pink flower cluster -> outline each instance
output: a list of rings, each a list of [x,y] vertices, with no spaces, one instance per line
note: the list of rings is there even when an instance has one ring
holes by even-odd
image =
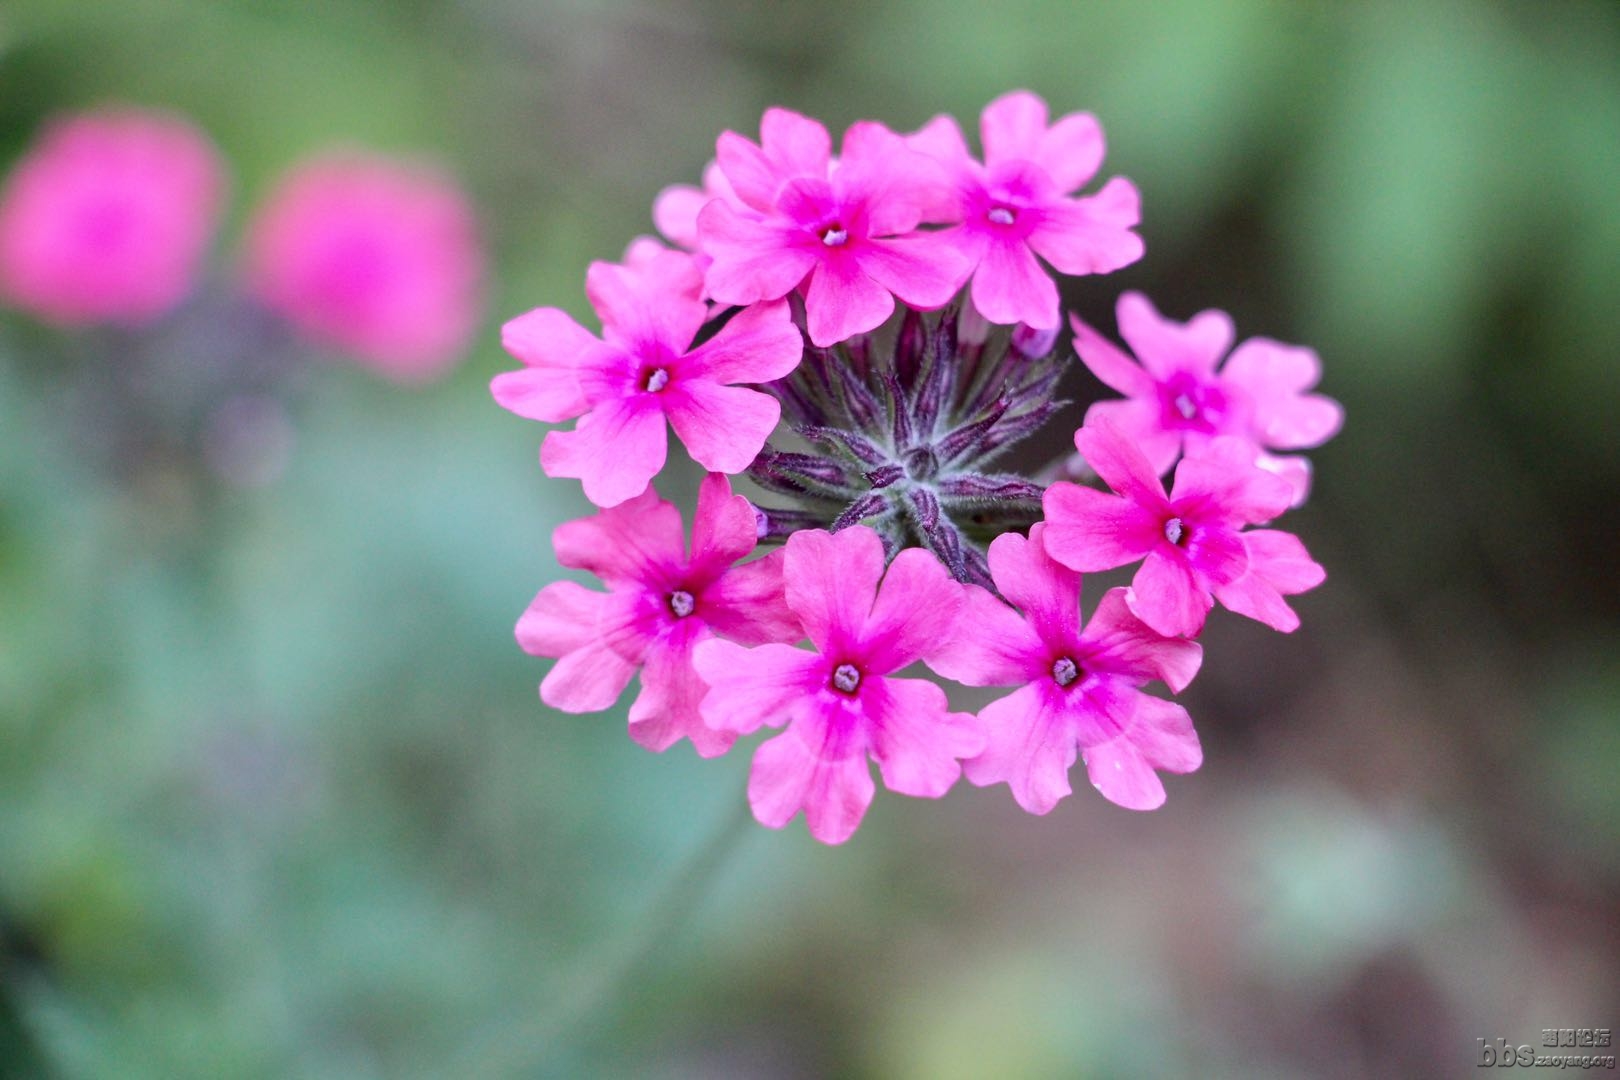
[[[976,786],[1006,783],[1022,808],[1044,815],[1065,795],[1077,756],[1094,787],[1119,806],[1151,810],[1166,799],[1160,774],[1197,770],[1203,751],[1185,708],[1145,688],[1182,692],[1202,664],[1197,638],[1214,603],[1286,632],[1300,624],[1287,599],[1320,584],[1325,574],[1294,535],[1262,527],[1307,497],[1309,469],[1299,452],[1334,435],[1342,410],[1312,390],[1320,368],[1311,350],[1256,338],[1233,349],[1231,320],[1214,310],[1178,325],[1134,292],[1119,299],[1119,326],[1135,358],[1077,319],[1071,322],[1078,358],[1124,399],[1094,403],[1074,435],[1079,455],[1108,490],[987,468],[1056,412],[1057,274],[1106,274],[1142,257],[1137,189],[1119,177],[1082,196],[1104,157],[1101,127],[1086,113],[1051,119],[1039,97],[1015,91],[981,114],[982,161],[973,156],[955,120],[942,116],[908,137],[866,120],[847,129],[837,155],[823,125],[782,108],[765,112],[758,141],[725,132],[702,185],[661,192],[652,216],[673,249],[638,239],[620,263],[593,263],[585,285],[601,334],[548,307],[511,319],[502,340],[523,366],[493,380],[495,401],[521,417],[576,426],[546,434],[540,456],[546,475],[579,479],[600,513],[556,530],[558,562],[597,575],[607,593],[566,581],[543,587],[517,626],[523,649],[558,661],[540,687],[546,704],[575,713],[609,708],[639,671],[642,687],[629,712],[631,736],[658,752],[685,738],[706,758],[765,727],[779,730],[755,749],[747,796],[760,823],[780,828],[802,811],[815,839],[839,844],[857,830],[880,780],[895,793],[938,798],[963,774]],[[687,544],[677,509],[650,486],[666,463],[666,421],[706,475]],[[1088,616],[1081,611],[1081,575],[1141,562],[1130,585],[1106,590]],[[943,683],[1007,690],[976,714],[953,709]],[[738,475],[796,504],[766,507],[732,491]],[[901,309],[890,355],[878,332]],[[784,425],[803,450],[772,447]],[[986,342],[1002,326],[1000,352]]]
[[[468,201],[455,185],[436,172],[379,157],[348,154],[313,158],[290,171],[249,223],[246,260],[249,289],[257,299],[314,341],[352,356],[390,378],[413,383],[440,374],[464,355],[481,313],[482,246]],[[0,193],[0,301],[62,326],[148,323],[174,310],[196,290],[223,206],[226,185],[220,156],[206,136],[184,119],[163,113],[118,107],[53,122],[13,170]]]

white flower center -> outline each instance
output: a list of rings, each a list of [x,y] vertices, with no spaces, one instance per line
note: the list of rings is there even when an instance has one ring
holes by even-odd
[[[1164,522],[1164,536],[1172,545],[1180,545],[1185,532],[1184,525],[1180,518],[1173,517]]]
[[[988,220],[995,224],[1002,226],[1008,226],[1014,223],[1016,219],[1016,213],[1008,207],[996,206],[989,211],[987,215]]]
[[[661,391],[669,384],[670,376],[667,369],[661,367],[654,370],[647,375],[644,385],[645,391],[656,393]]]
[[[821,235],[823,244],[829,247],[841,246],[848,240],[848,231],[836,224],[824,230]]]
[[[854,665],[846,663],[838,666],[833,673],[832,682],[835,688],[846,694],[853,694],[859,686],[862,678],[861,673]]]
[[[668,604],[671,611],[677,618],[683,618],[689,616],[695,608],[695,599],[690,593],[684,590],[676,590],[669,595]]]
[[[1052,677],[1059,687],[1066,688],[1079,677],[1079,667],[1070,657],[1064,656],[1054,662],[1051,671]]]

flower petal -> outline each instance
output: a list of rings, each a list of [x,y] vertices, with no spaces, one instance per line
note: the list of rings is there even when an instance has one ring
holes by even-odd
[[[785,376],[796,368],[804,352],[804,336],[793,322],[786,301],[758,303],[737,314],[710,340],[681,359],[679,366],[682,378],[700,378],[721,383],[765,383]]]
[[[547,435],[541,446],[541,465],[547,476],[582,479],[585,495],[598,506],[612,507],[642,492],[664,464],[667,448],[664,415],[655,403],[646,402],[647,394],[603,404],[581,418],[572,432],[553,431]]]
[[[587,270],[586,295],[603,323],[605,337],[640,356],[657,355],[664,351],[678,355],[686,350],[707,318],[707,307],[697,296],[698,272],[691,256],[683,252],[665,251],[653,256],[645,266],[635,268],[599,261],[593,262]]]
[[[851,253],[822,259],[812,273],[805,296],[807,330],[812,343],[820,347],[827,347],[880,326],[893,313],[894,301],[890,291],[865,273],[861,264]]]
[[[1325,570],[1313,560],[1297,537],[1289,533],[1273,530],[1254,530],[1241,535],[1248,553],[1248,572],[1236,580],[1216,589],[1216,598],[1230,610],[1254,619],[1282,632],[1291,632],[1299,626],[1299,617],[1282,597],[1307,591],[1325,580]]]
[[[795,727],[761,745],[755,754],[748,784],[749,801],[758,822],[772,828],[782,828],[803,808],[810,835],[825,844],[841,844],[854,833],[872,800],[875,788],[864,752],[833,758],[823,757],[819,747],[806,744]]]
[[[857,642],[872,606],[885,565],[883,545],[875,530],[859,524],[834,534],[821,530],[801,530],[790,536],[785,546],[784,580],[787,604],[800,619],[810,640],[824,653],[840,651]]]
[[[1010,686],[1026,681],[1045,658],[1045,649],[1037,633],[1016,610],[980,586],[965,586],[966,594],[963,608],[957,619],[954,634],[928,657],[927,664],[937,674],[968,686]],[[991,557],[994,568],[994,543]]]
[[[1105,155],[1105,144],[1102,130],[1095,117],[1088,113],[1069,113],[1058,120],[1040,137],[1033,160],[1048,173],[1060,191],[1066,193],[1074,191],[1085,185],[1097,172]]]
[[[724,474],[710,472],[701,482],[693,522],[689,563],[695,575],[717,577],[754,549],[758,539],[756,518],[751,504],[741,496],[733,494],[729,480]]]
[[[1255,337],[1238,345],[1220,373],[1223,381],[1240,387],[1254,402],[1255,437],[1264,445],[1276,449],[1302,449],[1318,446],[1335,435],[1343,423],[1343,408],[1335,401],[1324,396],[1304,393],[1320,378],[1320,362],[1314,350]]]
[[[786,604],[782,571],[785,555],[780,549],[760,559],[731,568],[705,590],[703,598],[704,618],[717,632],[744,645],[760,644],[769,642],[796,643],[805,636],[798,618]]]
[[[1155,390],[1156,383],[1137,362],[1107,338],[1072,314],[1069,323],[1074,334],[1074,347],[1081,360],[1105,385],[1129,397],[1151,394]]]
[[[1021,322],[1038,329],[1050,329],[1059,325],[1059,300],[1056,286],[1025,243],[1018,239],[997,237],[984,246],[982,257],[972,276],[972,299],[975,306],[990,322],[1005,325]]]
[[[817,696],[824,681],[825,660],[814,653],[781,644],[768,644],[747,648],[715,637],[697,643],[692,652],[693,667],[710,689],[699,705],[704,722],[717,730],[748,734],[763,726],[779,727],[814,709]]]
[[[899,793],[919,797],[938,798],[947,792],[961,773],[960,759],[979,753],[985,741],[977,719],[970,714],[949,712],[945,692],[934,683],[918,679],[883,678],[863,683],[860,695],[867,722],[872,757],[876,758],[886,787]]]
[[[552,538],[558,564],[591,572],[611,584],[626,583],[645,585],[665,583],[684,563],[685,542],[680,511],[671,503],[660,498],[649,485],[641,494],[592,516],[564,523],[554,530]]]
[[[1128,499],[1072,484],[1060,482],[1052,484],[1045,493],[1043,504],[1047,527],[1044,532],[1043,546],[1052,558],[1063,565],[1082,572],[1095,572],[1129,564],[1145,556],[1163,540],[1159,519]]]
[[[744,305],[778,299],[793,291],[817,264],[814,255],[799,245],[800,229],[796,225],[778,220],[755,220],[744,217],[720,199],[705,206],[699,217],[700,248],[714,260],[705,271],[705,289],[712,298],[723,304]]]
[[[1158,514],[1168,508],[1163,486],[1152,465],[1124,435],[1104,421],[1095,426],[1084,426],[1074,434],[1076,447],[1091,467],[1113,490],[1149,512]]]
[[[709,688],[692,666],[693,647],[710,633],[706,628],[695,625],[675,631],[648,652],[641,675],[642,690],[629,710],[629,733],[637,743],[654,752],[661,752],[682,738],[689,738],[699,757],[710,758],[724,754],[735,741],[736,733],[712,728],[703,721],[699,706]]]
[[[1230,317],[1219,310],[1208,310],[1200,313],[1184,325],[1163,317],[1143,293],[1127,292],[1120,297],[1116,310],[1119,331],[1145,369],[1159,381],[1175,373],[1187,371],[1206,376],[1212,375],[1221,358],[1231,346],[1235,333]]]
[[[992,167],[1004,161],[1037,159],[1047,131],[1048,110],[1045,102],[1031,91],[1019,90],[1002,95],[987,105],[981,113],[980,133],[987,165]]]
[[[1048,203],[1042,207],[1040,221],[1027,237],[1028,246],[1062,273],[1075,275],[1109,273],[1141,260],[1145,250],[1144,242],[1133,230],[1140,221],[1140,198],[1136,188],[1127,180],[1117,177],[1108,182],[1096,195]]]
[[[977,787],[1007,782],[1018,805],[1032,814],[1044,815],[1072,791],[1067,775],[1077,756],[1077,744],[1072,726],[1062,712],[1052,708],[1048,692],[1040,685],[1027,685],[981,709],[978,717],[988,739],[983,752],[963,762],[963,774]]]
[[[1201,666],[1202,648],[1197,642],[1177,637],[1167,637],[1154,630],[1129,610],[1124,588],[1114,588],[1105,593],[1082,635],[1085,668],[1128,677],[1137,684],[1152,679],[1160,679],[1177,694],[1189,684]]]
[[[868,674],[888,674],[928,656],[953,637],[956,620],[964,601],[963,586],[952,577],[935,554],[924,548],[905,548],[891,561],[861,632],[861,649]]]
[[[778,422],[781,410],[779,402],[768,394],[742,387],[724,386],[702,380],[680,380],[663,393],[665,414],[692,458],[706,470],[731,474],[741,473],[753,462]]]
[[[1185,559],[1156,550],[1147,556],[1134,578],[1126,597],[1130,610],[1155,631],[1166,636],[1196,636],[1202,629],[1207,613],[1213,604],[1212,596],[1196,579]]]

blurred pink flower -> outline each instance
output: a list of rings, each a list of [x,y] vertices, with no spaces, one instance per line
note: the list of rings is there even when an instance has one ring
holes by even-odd
[[[0,195],[0,298],[51,322],[66,325],[101,323],[140,324],[176,307],[191,290],[221,209],[225,179],[217,154],[205,135],[185,120],[172,115],[129,108],[114,108],[55,121],[13,171]]]
[[[787,729],[758,748],[753,761],[748,791],[755,818],[771,828],[781,828],[803,809],[811,835],[825,843],[840,844],[856,830],[875,792],[868,758],[876,760],[886,787],[902,794],[940,798],[960,776],[960,759],[978,753],[984,741],[973,715],[950,712],[944,690],[927,680],[889,677],[950,641],[965,594],[934,555],[921,547],[902,550],[885,571],[884,545],[872,529],[857,525],[835,534],[813,529],[794,533],[785,546],[783,570],[787,605],[799,618],[817,653],[778,643],[749,648],[717,639],[697,644],[693,664],[710,689],[700,705],[704,719],[714,728],[746,735],[763,725]]]
[[[473,212],[460,188],[438,172],[379,157],[339,153],[307,161],[285,176],[250,225],[247,255],[249,287],[262,301],[316,341],[349,354],[388,377],[403,382],[422,382],[443,374],[465,354],[480,318],[484,256]]]

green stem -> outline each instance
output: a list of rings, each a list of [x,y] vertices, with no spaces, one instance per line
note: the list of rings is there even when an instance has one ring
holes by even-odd
[[[565,1075],[569,1058],[585,1051],[606,1031],[631,1002],[639,983],[652,973],[676,936],[689,926],[710,891],[714,880],[753,823],[747,802],[740,799],[709,839],[686,859],[638,924],[629,928],[612,947],[592,956],[573,977],[559,980],[547,1006],[498,1039],[498,1044],[477,1046],[471,1064],[478,1076]]]

